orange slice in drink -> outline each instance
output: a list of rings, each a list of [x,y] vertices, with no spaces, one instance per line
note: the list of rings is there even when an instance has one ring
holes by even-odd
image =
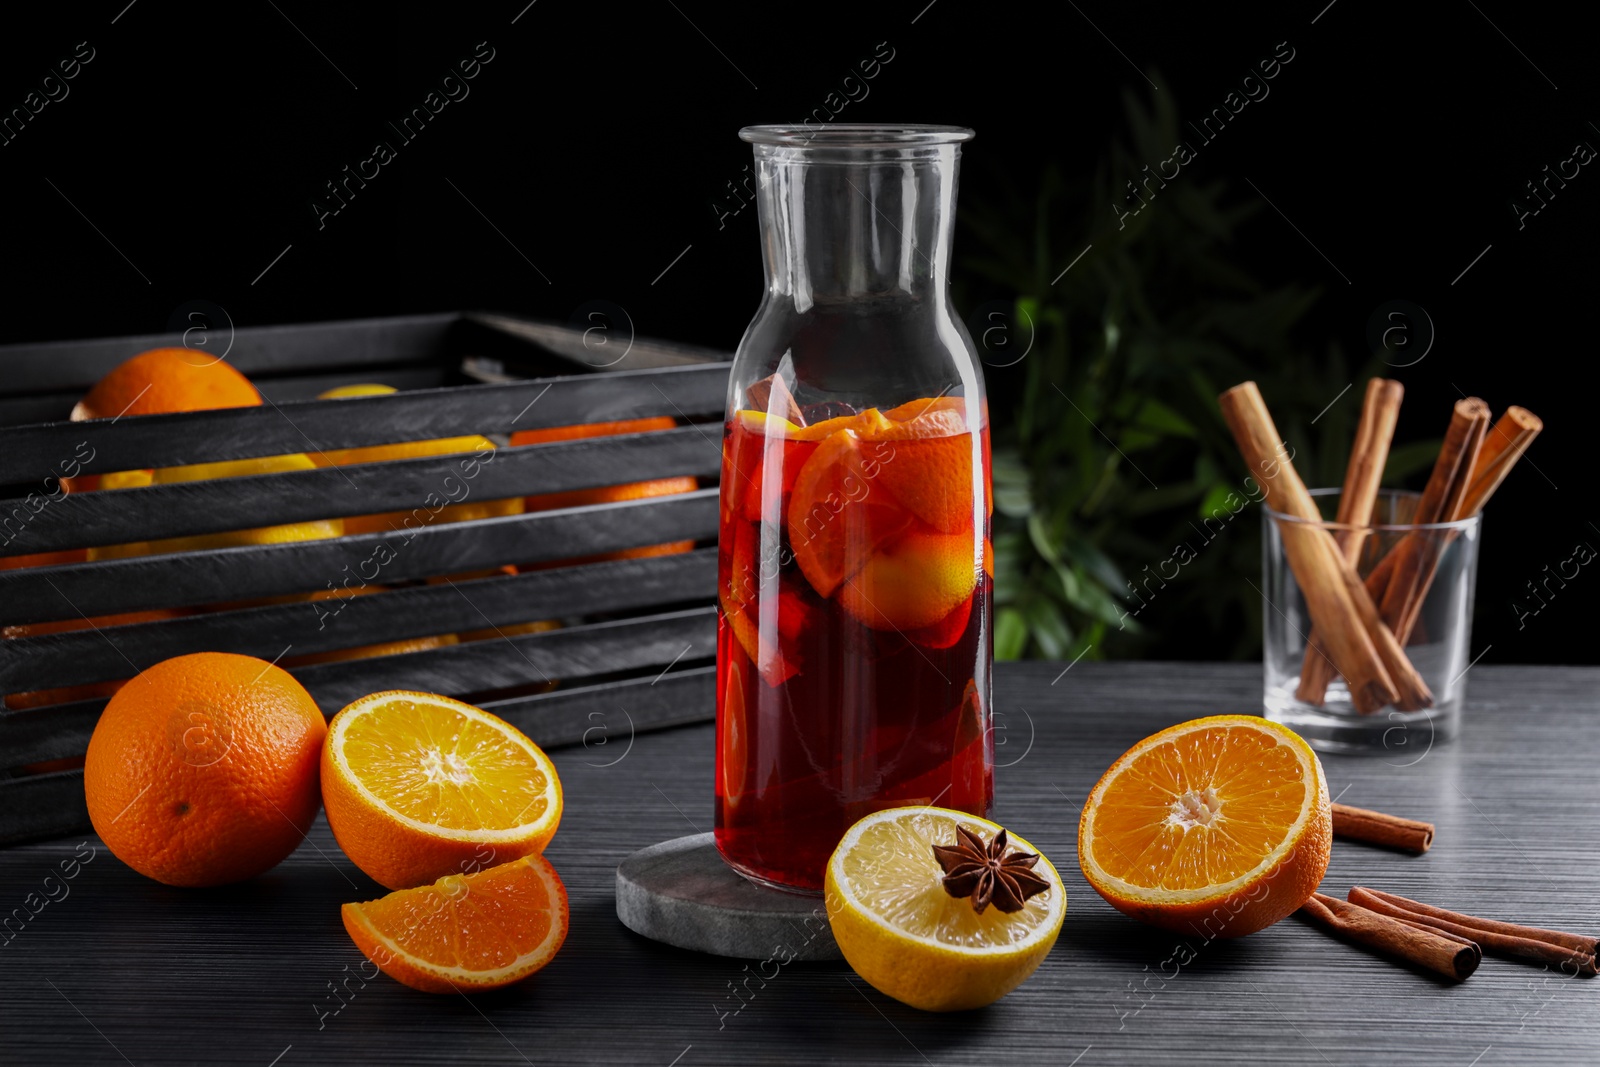
[[[837,600],[857,619],[873,629],[909,631],[937,624],[969,600],[976,586],[979,564],[972,533],[944,534],[913,530],[888,546],[873,553],[859,570],[840,585]]]
[[[964,397],[945,395],[931,398],[921,398],[907,402],[885,412],[885,417],[894,422],[907,422],[927,414],[940,411],[955,412],[964,416],[967,408],[967,401]]]
[[[974,528],[973,454],[977,438],[968,431],[961,412],[946,408],[930,409],[895,425],[881,436],[889,443],[890,454],[882,461],[878,481],[918,519],[945,533],[954,533]],[[914,409],[919,401],[894,410]]]
[[[555,768],[545,753],[511,725],[480,709],[440,695],[390,690],[366,696],[348,705],[331,720],[322,756],[321,782],[324,806],[337,842],[355,864],[381,884],[394,889],[413,887],[490,862],[501,862],[541,851],[554,834],[562,814],[563,794]]]
[[[430,885],[397,891],[376,900],[342,905],[344,927],[362,953],[387,975],[408,986],[426,992],[445,993],[495,989],[522,980],[545,966],[562,946],[568,930],[569,910],[567,891],[553,867],[542,856],[534,855],[471,873],[446,876]]]
[[[777,687],[798,673],[802,666],[796,652],[796,644],[803,630],[812,623],[813,609],[776,575],[764,576],[761,571],[761,556],[758,550],[759,525],[739,522],[733,529],[734,542],[730,563],[732,570],[722,590],[723,617],[746,654],[769,686]],[[766,603],[775,603],[771,618],[763,623],[761,606]]]
[[[874,483],[884,468],[883,458],[895,455],[892,446],[852,428],[844,428],[828,436],[804,464],[795,481],[786,517],[789,542],[801,571],[820,596],[829,597],[848,578],[857,572],[881,546],[900,535],[909,525],[912,516],[881,488],[874,493]],[[876,412],[879,430],[892,426]]]
[[[823,598],[836,595],[852,614],[872,628],[911,630],[933,625],[949,617],[974,590],[979,558],[974,538],[974,436],[967,427],[962,398],[938,397],[912,401],[884,413],[874,410],[805,428],[807,433],[832,424],[841,426],[817,447],[795,481],[786,518],[790,543],[802,573]]]
[[[1080,818],[1079,857],[1086,879],[1112,906],[1142,921],[1187,935],[1238,937],[1260,930],[1297,910],[1317,888],[1330,861],[1331,807],[1320,759],[1300,737],[1284,727],[1254,716],[1222,715],[1185,722],[1144,739],[1117,760],[1091,791]]]

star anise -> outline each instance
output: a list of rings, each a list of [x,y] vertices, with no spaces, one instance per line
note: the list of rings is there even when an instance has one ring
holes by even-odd
[[[1049,889],[1051,884],[1031,870],[1040,857],[1035,854],[1008,849],[1007,834],[1003,828],[991,842],[985,842],[980,835],[957,825],[958,843],[953,846],[931,846],[935,857],[944,872],[943,887],[950,896],[957,898],[969,897],[976,912],[982,914],[991,902],[1001,912],[1012,913],[1021,910],[1028,898]]]

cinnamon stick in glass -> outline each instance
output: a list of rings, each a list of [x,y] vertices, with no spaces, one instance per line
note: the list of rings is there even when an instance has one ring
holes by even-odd
[[[1425,853],[1431,846],[1435,830],[1433,824],[1376,811],[1335,803],[1332,807],[1332,827],[1335,836],[1383,846],[1417,854]]]
[[[1324,632],[1323,647],[1333,666],[1351,682],[1352,703],[1367,713],[1402,699],[1427,707],[1433,696],[1380,615],[1356,572],[1322,524],[1322,515],[1296,472],[1255,383],[1247,381],[1223,393],[1218,402],[1247,462],[1259,478],[1268,503],[1276,510],[1299,520],[1278,523],[1290,565],[1304,596],[1313,626]]]
[[[1526,409],[1516,405],[1509,407],[1486,435],[1471,475],[1468,491],[1454,519],[1464,518],[1479,513],[1512,468],[1524,454],[1543,428],[1542,420]]]
[[[1342,526],[1359,527],[1370,525],[1380,483],[1384,471],[1404,392],[1403,386],[1395,380],[1372,378],[1368,382],[1336,514],[1336,522]],[[1313,630],[1308,639],[1296,695],[1299,700],[1322,704],[1332,667],[1320,650],[1317,631]],[[1361,531],[1343,528],[1334,535],[1345,558],[1353,566],[1358,562],[1363,540]]]
[[[1533,960],[1589,975],[1596,975],[1597,938],[1476,917],[1425,904],[1394,894],[1357,886],[1349,890],[1349,903],[1398,919],[1422,925],[1473,940],[1485,951],[1496,955]]]
[[[1469,977],[1481,962],[1482,950],[1476,943],[1466,938],[1380,913],[1365,907],[1316,892],[1298,911],[1303,917],[1345,939],[1408,962],[1456,981]]]
[[[1285,550],[1315,627],[1323,631],[1325,652],[1349,682],[1352,697],[1376,708],[1399,698],[1395,684],[1357,608],[1342,571],[1349,568],[1326,529],[1312,524],[1322,521],[1318,510],[1295,470],[1255,382],[1247,381],[1224,392],[1218,399],[1221,411],[1253,476],[1259,480],[1268,503],[1277,510],[1306,521],[1281,523]]]
[[[1421,525],[1448,521],[1463,505],[1488,424],[1490,410],[1480,398],[1466,398],[1457,402],[1440,453],[1410,522]],[[1437,531],[1406,534],[1391,550],[1381,566],[1389,576],[1378,593],[1368,584],[1368,591],[1378,603],[1382,620],[1402,645],[1412,630],[1438,561],[1441,541]],[[1318,706],[1325,702],[1326,689],[1334,674],[1324,666],[1302,674],[1296,695],[1304,701]],[[1411,712],[1431,705],[1412,692],[1401,693],[1395,707]]]
[[[1424,490],[1414,522],[1419,524],[1449,521],[1463,505],[1477,457],[1489,425],[1490,409],[1482,400],[1474,397],[1457,401],[1439,458]],[[1409,534],[1393,551],[1400,552],[1394,574],[1379,605],[1384,619],[1402,642],[1410,635],[1435,572],[1445,540],[1436,530]],[[1419,710],[1401,702],[1401,710]]]

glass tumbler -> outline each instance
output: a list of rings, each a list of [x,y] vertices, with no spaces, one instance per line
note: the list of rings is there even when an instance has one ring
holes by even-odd
[[[721,855],[736,871],[760,883],[801,892],[820,891],[828,857],[851,824],[876,809],[930,803],[985,815],[992,801],[990,455],[983,379],[971,340],[947,293],[959,147],[972,132],[957,127],[837,125],[824,127],[750,127],[740,133],[754,148],[766,291],[733,362],[724,435],[720,524],[715,831]]]
[[[1293,728],[1315,747],[1325,751],[1353,751],[1386,754],[1392,762],[1412,763],[1459,732],[1467,668],[1481,516],[1430,524],[1411,524],[1419,494],[1393,491],[1380,492],[1371,526],[1353,527],[1330,520],[1337,510],[1339,489],[1312,490],[1325,521],[1316,524],[1264,507],[1263,569],[1265,717]],[[1283,546],[1291,524],[1324,528],[1338,540],[1432,697],[1430,706],[1358,710],[1345,683],[1315,641],[1315,629]]]

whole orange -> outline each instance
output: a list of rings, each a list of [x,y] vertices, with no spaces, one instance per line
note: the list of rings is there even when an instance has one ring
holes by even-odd
[[[670,477],[619,485],[534,495],[525,499],[525,511],[535,512],[695,492],[699,485],[694,477]],[[671,429],[678,425],[672,417],[657,417],[519,431],[514,432],[509,440],[512,446],[520,446]],[[604,560],[639,558],[685,553],[693,550],[693,539],[565,560],[560,563],[594,562]],[[530,570],[544,569],[553,564],[541,564],[526,568]]]
[[[150,350],[130,358],[102,377],[72,410],[72,421],[99,418],[262,405],[262,397],[245,376],[229,364],[202,351],[179,347]]]
[[[95,831],[117,857],[142,874],[169,885],[198,887],[240,882],[272,868],[296,848],[310,826],[320,805],[319,760],[327,726],[321,711],[305,689],[286,671],[251,656],[206,652],[174,657],[146,669],[120,689],[104,709],[88,746],[84,774],[87,805]]]

